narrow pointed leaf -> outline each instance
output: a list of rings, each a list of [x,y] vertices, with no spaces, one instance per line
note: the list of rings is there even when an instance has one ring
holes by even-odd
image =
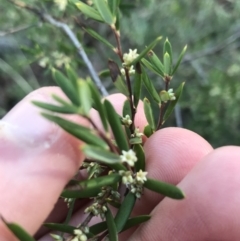
[[[129,192],[124,199],[115,217],[115,222],[117,229],[118,232],[122,231],[122,230],[126,224],[128,219],[129,218],[134,207],[135,201],[136,201],[136,197],[134,193]]]
[[[157,101],[157,104],[161,103],[161,101],[158,93],[155,88],[153,84],[147,75],[145,70],[143,70],[143,76],[142,76],[143,78],[142,79],[145,86],[147,90],[152,97],[155,101],[156,103]]]
[[[137,158],[137,162],[135,164],[136,171],[143,170],[141,171],[145,171],[145,156],[144,151],[142,145],[138,144],[139,145],[134,145],[133,150],[135,151]]]
[[[135,108],[137,108],[140,98],[141,94],[142,84],[142,77],[141,64],[138,62],[136,65],[136,70],[134,78],[133,92],[134,100],[134,104]]]
[[[139,225],[144,222],[148,221],[151,217],[150,215],[142,215],[138,216],[131,218],[128,219],[123,229],[121,230],[124,231],[133,227],[137,225]]]
[[[78,109],[72,105],[66,106],[58,106],[42,102],[36,101],[32,101],[33,104],[37,106],[46,110],[47,110],[59,113],[68,114],[76,114],[78,111]]]
[[[164,74],[168,76],[172,75],[171,74],[171,64],[170,57],[168,53],[165,53],[164,56]]]
[[[157,38],[144,49],[139,55],[136,59],[134,59],[130,65],[133,65],[140,61],[149,51],[153,49],[158,42],[163,38],[161,36]]]
[[[142,142],[142,138],[140,137],[134,137],[129,139],[129,143],[132,145],[141,144]]]
[[[131,117],[129,118],[132,118],[132,114],[130,105],[130,101],[128,99],[124,102],[123,109],[123,114],[122,112],[124,118],[127,114],[128,115]]]
[[[81,149],[87,157],[94,160],[99,161],[106,164],[113,164],[120,163],[120,159],[119,155],[116,154],[106,150],[92,146],[86,145],[84,145]]]
[[[159,75],[163,77],[164,75],[164,66],[161,61],[153,51],[149,51],[148,56],[152,65]]]
[[[105,0],[93,0],[94,3],[98,11],[102,18],[103,20],[104,18],[104,22],[110,25],[114,24],[114,18]]]
[[[67,75],[68,78],[71,82],[73,86],[76,90],[77,93],[78,87],[77,82],[78,78],[79,78],[77,74],[70,66],[71,65],[66,65],[65,68]]]
[[[121,179],[121,176],[119,174],[115,173],[116,174],[113,174],[96,178],[88,180],[86,180],[78,182],[76,181],[74,186],[71,187],[71,191],[67,189],[63,191],[61,195],[62,197],[71,198],[84,198],[93,197],[97,195],[101,190],[102,187],[112,185],[117,182]]]
[[[156,127],[155,122],[153,115],[151,104],[147,98],[144,98],[143,103],[144,101],[144,112],[149,125],[151,126],[152,130],[155,130]]]
[[[88,144],[100,147],[105,149],[109,149],[107,145],[101,138],[94,134],[92,130],[83,126],[77,124],[73,122],[69,121],[57,116],[51,115],[46,113],[42,113],[43,116],[51,121],[55,122],[57,124],[66,131],[84,142]]]
[[[182,60],[183,56],[184,56],[187,49],[187,44],[183,49],[180,55],[179,56],[178,60],[171,74],[172,77],[178,68]]]
[[[183,82],[178,88],[175,93],[176,100],[175,98],[175,100],[170,102],[167,109],[166,108],[166,112],[164,114],[163,119],[163,123],[168,119],[174,109],[174,108],[179,100],[182,94],[183,88],[185,84],[185,82]]]
[[[107,206],[107,212],[105,213],[107,226],[108,230],[108,236],[109,240],[114,241],[118,241],[118,234],[116,226],[114,220],[113,216],[109,208]]]
[[[76,89],[70,81],[59,71],[55,69],[52,70],[53,76],[53,77],[56,82],[67,96],[74,104],[78,106],[80,103],[79,97]]]
[[[159,74],[159,70],[148,61],[147,61],[144,57],[141,61],[142,64],[147,68],[156,74],[162,77],[165,75],[163,73]]]
[[[104,69],[106,70],[103,70],[98,73],[99,77],[105,78],[110,76],[110,70],[108,69]]]
[[[126,84],[122,78],[121,73],[118,66],[114,61],[110,60],[108,62],[108,66],[110,71],[110,75],[115,86],[121,93],[127,96],[129,95],[129,93]]]
[[[124,227],[121,232],[122,232],[130,228],[140,224],[147,221],[152,217],[148,215],[141,215],[136,217],[130,218],[128,219]],[[97,235],[107,229],[107,226],[106,221],[104,221],[99,223],[98,223],[89,227],[89,231],[95,235]]]
[[[145,126],[144,131],[145,132],[143,132],[145,136],[149,138],[154,132],[151,127],[152,126],[149,125]]]
[[[171,44],[167,38],[164,44],[163,52],[163,56],[165,53],[168,53],[170,58],[170,63],[172,66],[172,55],[173,57],[172,52],[172,48]]]
[[[94,38],[103,43],[107,46],[109,47],[113,50],[114,48],[115,47],[104,38],[92,29],[88,28],[83,28],[86,32]]]
[[[4,220],[3,221],[12,233],[21,241],[34,241],[36,240],[21,227],[18,224],[14,223],[9,223]]]
[[[104,22],[104,20],[98,12],[98,11],[86,4],[82,2],[79,2],[75,3],[75,4],[80,11],[85,15],[88,17],[89,17],[97,21]]]
[[[145,187],[153,191],[161,194],[168,197],[175,199],[183,199],[184,197],[184,195],[182,191],[177,187],[171,184],[167,183],[152,179],[148,178],[146,182],[144,182],[144,187]]]
[[[127,140],[121,124],[121,122],[114,108],[111,103],[107,100],[105,100],[104,103],[106,110],[108,118],[108,121],[110,125],[117,144],[121,151],[123,150],[127,151],[129,148]]]
[[[53,223],[45,223],[44,226],[52,230],[66,233],[73,234],[73,233],[76,228],[76,227],[65,224]]]
[[[108,1],[108,4],[112,14],[114,17],[116,16],[119,4],[119,0],[112,0]]]
[[[90,88],[87,82],[83,80],[79,80],[81,81],[78,81],[79,94],[80,96],[81,108],[84,114],[84,115],[89,116],[90,113],[89,113],[92,106],[92,97]]]
[[[101,121],[105,131],[107,132],[108,130],[107,116],[105,108],[101,100],[101,96],[100,96],[99,92],[94,84],[90,81],[88,82],[91,92],[93,93],[91,94],[95,108],[98,112],[101,119]]]

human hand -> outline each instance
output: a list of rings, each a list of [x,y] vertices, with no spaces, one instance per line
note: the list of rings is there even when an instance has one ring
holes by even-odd
[[[240,182],[240,147],[223,147],[215,150],[200,136],[190,131],[179,128],[166,128],[159,131],[146,141],[144,146],[147,160],[147,169],[149,177],[176,184],[181,188],[186,195],[186,199],[178,201],[163,197],[147,190],[134,209],[134,215],[151,213],[152,217],[148,222],[142,225],[132,234],[134,230],[128,231],[121,236],[121,240],[141,241],[178,240],[190,241],[195,240],[240,240],[240,232],[238,227],[240,223],[239,208],[240,193],[238,189]],[[59,89],[55,88],[43,88],[34,92],[22,101],[4,117],[0,125],[0,173],[1,177],[0,190],[0,214],[8,221],[18,223],[32,234],[36,232],[54,207],[50,220],[61,221],[66,213],[66,207],[57,201],[62,190],[68,181],[78,169],[83,159],[83,155],[79,151],[80,142],[63,131],[55,125],[42,118],[39,114],[39,110],[31,104],[29,100],[36,100],[49,102],[51,93],[60,94]],[[15,239],[2,222],[0,222],[0,241],[11,241]],[[116,109],[120,111],[124,98],[120,95],[109,96]],[[141,105],[137,115],[137,125],[141,129],[146,124]],[[83,217],[81,215],[85,204],[80,202],[79,208],[71,222],[76,223],[81,221]],[[82,119],[71,115],[72,119],[83,124],[88,125]],[[40,238],[41,241],[53,240],[45,235]]]

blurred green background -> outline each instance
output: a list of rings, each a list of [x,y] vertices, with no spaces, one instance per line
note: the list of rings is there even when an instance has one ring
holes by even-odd
[[[228,144],[240,145],[240,50],[240,1],[234,0],[203,0],[199,1],[179,0],[142,0],[136,1],[121,0],[121,7],[122,16],[121,25],[121,33],[123,49],[127,53],[129,48],[141,50],[156,37],[160,35],[170,40],[173,47],[173,53],[176,59],[184,46],[188,45],[187,53],[182,64],[171,82],[171,87],[176,88],[181,82],[186,81],[185,89],[183,93],[177,113],[182,119],[182,126],[198,133],[206,139],[215,147]],[[78,72],[80,77],[85,77],[89,75],[84,64],[77,54],[69,39],[59,29],[46,23],[42,23],[40,19],[32,13],[14,6],[6,0],[1,0],[0,11],[0,113],[1,117],[29,92],[41,86],[55,85],[52,79],[49,66],[61,69],[65,63],[71,63]],[[85,49],[97,71],[106,70],[108,58],[117,59],[117,57],[102,44],[97,42],[91,37],[82,31],[81,25],[90,26],[114,44],[114,39],[110,30],[107,26],[87,19],[74,7],[70,4],[59,8],[58,0],[25,0],[24,2],[45,10],[55,18],[68,24],[74,30]],[[105,78],[104,83],[110,93],[115,92],[110,79]],[[150,76],[156,86],[161,87],[162,81],[154,75]],[[155,49],[156,54],[162,56],[163,40]],[[173,115],[168,125],[176,126],[176,121]]]

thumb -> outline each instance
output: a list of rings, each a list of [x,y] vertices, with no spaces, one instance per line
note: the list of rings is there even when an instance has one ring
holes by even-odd
[[[0,189],[0,213],[7,221],[19,223],[23,227],[32,234],[36,232],[39,227],[53,208],[62,190],[71,177],[75,174],[83,159],[83,157],[79,150],[79,141],[69,135],[54,124],[49,122],[40,116],[38,108],[31,103],[32,99],[44,102],[49,102],[51,93],[59,95],[62,92],[57,88],[49,87],[51,88],[43,88],[33,92],[12,109],[0,122],[0,174],[1,178]],[[0,220],[0,240],[14,240],[10,233]],[[84,124],[82,120],[79,121]]]

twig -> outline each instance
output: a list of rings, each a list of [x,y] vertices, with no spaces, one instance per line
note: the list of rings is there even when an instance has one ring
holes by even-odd
[[[67,24],[64,23],[55,19],[50,15],[41,10],[38,9],[28,5],[23,2],[15,0],[6,0],[13,4],[17,6],[25,9],[32,12],[40,17],[41,20],[49,23],[54,26],[63,30],[63,31],[68,37],[76,48],[78,52],[78,53],[85,63],[88,68],[89,71],[93,80],[103,96],[107,96],[109,94],[108,93],[98,76],[92,64],[83,48],[81,44],[74,33]]]

